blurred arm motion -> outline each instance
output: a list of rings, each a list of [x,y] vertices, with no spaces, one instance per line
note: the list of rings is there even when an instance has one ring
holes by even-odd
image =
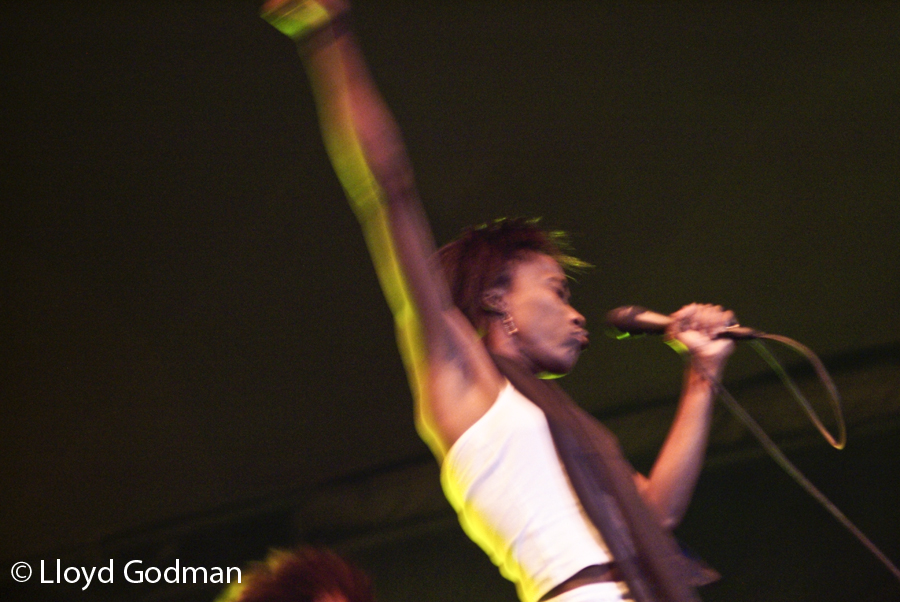
[[[416,401],[416,420],[421,435],[439,460],[454,441],[490,407],[503,382],[467,319],[454,307],[435,255],[435,244],[415,187],[412,171],[397,125],[372,81],[356,39],[349,27],[349,6],[340,0],[296,1],[274,0],[263,5],[263,18],[296,41],[315,96],[324,141],[333,165],[362,228],[383,291],[394,317],[399,345]]]

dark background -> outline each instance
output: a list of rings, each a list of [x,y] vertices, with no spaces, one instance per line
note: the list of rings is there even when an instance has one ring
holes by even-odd
[[[437,486],[437,468],[413,429],[410,399],[386,309],[356,225],[324,154],[307,83],[291,43],[258,18],[254,2],[190,1],[4,3],[0,9],[3,129],[0,290],[0,454],[0,596],[5,600],[211,600],[218,587],[168,586],[15,584],[8,569],[17,561],[120,567],[131,558],[158,567],[243,565],[275,545],[321,542],[349,554],[375,575],[382,600],[515,600],[513,589],[461,533]],[[748,347],[739,348],[725,381],[802,470],[895,561],[900,558],[900,316],[898,312],[900,9],[896,3],[648,3],[376,0],[355,6],[357,28],[376,77],[403,130],[437,240],[447,242],[461,227],[503,215],[544,216],[546,225],[571,231],[578,255],[597,267],[579,277],[574,300],[594,329],[594,345],[564,384],[573,397],[612,426],[639,467],[647,468],[664,431],[680,386],[680,359],[656,339],[617,342],[601,336],[603,314],[619,304],[640,304],[668,313],[693,300],[733,307],[744,324],[799,339],[823,357],[843,394],[851,441],[841,453],[827,447]],[[723,408],[716,420],[708,467],[680,535],[726,576],[703,593],[706,600],[900,600],[900,586],[887,569],[779,468]],[[796,375],[832,426],[820,388],[802,371]]]

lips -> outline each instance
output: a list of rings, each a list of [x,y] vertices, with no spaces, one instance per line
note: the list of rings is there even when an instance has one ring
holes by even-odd
[[[580,345],[581,350],[586,350],[589,346],[589,339],[587,331],[575,332],[573,339]]]

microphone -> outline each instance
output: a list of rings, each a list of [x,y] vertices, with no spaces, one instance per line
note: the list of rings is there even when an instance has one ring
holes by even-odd
[[[611,333],[617,338],[625,338],[632,335],[651,334],[664,334],[666,327],[673,321],[669,316],[657,313],[640,306],[624,306],[608,311],[606,318],[606,324],[615,332]],[[752,339],[762,337],[765,333],[753,329],[736,325],[727,327],[717,338],[726,338],[738,340],[745,339]]]

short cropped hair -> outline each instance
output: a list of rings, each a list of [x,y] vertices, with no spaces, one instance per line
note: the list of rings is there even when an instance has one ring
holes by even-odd
[[[337,554],[327,549],[304,546],[290,550],[272,550],[264,561],[255,563],[244,573],[241,585],[233,584],[215,602],[313,602],[325,596],[343,596],[349,602],[374,602],[374,593],[370,579],[364,572]]]
[[[438,253],[454,304],[461,310],[477,330],[485,331],[492,312],[484,306],[484,295],[492,288],[509,286],[511,279],[511,268],[516,262],[524,259],[531,253],[539,253],[553,257],[568,273],[591,266],[587,263],[568,254],[570,246],[567,233],[560,231],[546,230],[538,226],[539,218],[502,218],[481,225],[468,228],[455,240],[441,248]]]

